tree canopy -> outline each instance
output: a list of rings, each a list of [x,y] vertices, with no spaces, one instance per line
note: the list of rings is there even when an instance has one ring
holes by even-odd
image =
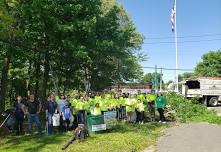
[[[161,74],[159,73],[154,73],[156,72],[152,73],[147,73],[142,77],[141,82],[142,83],[151,83],[154,84],[152,85],[156,88],[159,88],[160,86]],[[162,79],[162,85],[164,83]],[[157,85],[158,86],[155,86],[153,85]]]
[[[122,6],[115,0],[110,1],[104,0],[69,0],[65,1],[57,0],[43,0],[39,1],[15,0],[1,0],[0,5],[0,64],[2,68],[0,73],[1,77],[0,98],[0,108],[4,107],[5,101],[11,100],[17,95],[22,95],[26,96],[31,93],[36,95],[43,102],[49,92],[65,93],[73,89],[83,91],[90,89],[94,91],[98,91],[106,88],[116,82],[131,81],[138,79],[142,76],[142,67],[138,64],[144,57],[140,51],[140,47],[144,39],[142,35],[136,31],[135,26]]]
[[[221,51],[219,50],[217,51],[211,51],[207,53],[202,56],[202,61],[198,63],[195,69],[196,74],[200,76],[204,76],[217,77],[221,76]]]

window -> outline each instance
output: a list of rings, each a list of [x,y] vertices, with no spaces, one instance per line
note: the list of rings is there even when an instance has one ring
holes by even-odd
[[[188,81],[187,80],[186,85],[189,89],[200,89],[200,82],[198,81]]]

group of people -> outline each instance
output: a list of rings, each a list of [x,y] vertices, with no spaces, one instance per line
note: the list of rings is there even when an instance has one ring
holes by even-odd
[[[38,134],[41,135],[42,133],[42,125],[40,117],[40,112],[42,112],[42,108],[44,107],[45,108],[46,118],[46,126],[47,134],[52,134],[53,130],[53,119],[54,114],[58,114],[59,116],[59,129],[60,131],[69,130],[68,125],[69,127],[70,122],[69,120],[71,116],[70,103],[65,101],[63,96],[58,100],[56,101],[54,95],[50,95],[46,103],[42,105],[38,100],[36,100],[34,95],[30,95],[28,101],[24,102],[21,96],[18,96],[16,102],[14,103],[15,111],[15,124],[16,134],[18,135],[23,134],[23,123],[25,118],[27,117],[28,123],[28,128],[30,135],[33,135],[33,124],[35,123],[38,129]]]
[[[79,124],[85,124],[86,122],[87,115],[101,115],[105,112],[112,111],[116,111],[117,117],[115,118],[119,121],[126,120],[129,122],[137,122],[143,124],[145,119],[145,115],[144,113],[147,108],[147,112],[151,121],[155,121],[155,109],[159,112],[160,117],[159,122],[165,123],[164,110],[166,103],[166,98],[160,93],[156,94],[152,92],[146,95],[142,94],[133,95],[127,94],[120,95],[116,94],[99,94],[90,97],[80,96],[78,98],[74,98],[66,97],[63,94],[59,97],[52,94],[50,95],[45,103],[41,103],[35,99],[34,95],[30,95],[28,101],[22,103],[22,97],[18,96],[16,101],[14,105],[15,109],[16,127],[16,132],[18,135],[23,133],[23,121],[27,116],[28,122],[28,127],[30,135],[33,135],[33,123],[36,123],[38,130],[38,134],[41,135],[42,133],[42,126],[39,113],[45,110],[46,116],[46,131],[48,135],[53,133],[54,125],[58,128],[60,132],[64,132],[70,130],[71,125],[73,127]]]

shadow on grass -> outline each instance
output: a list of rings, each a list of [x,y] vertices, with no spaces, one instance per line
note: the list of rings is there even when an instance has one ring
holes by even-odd
[[[13,151],[36,152],[40,151],[45,147],[48,145],[62,145],[58,147],[61,147],[68,138],[70,138],[71,134],[70,135],[60,134],[55,134],[57,135],[47,136],[44,135],[40,137],[36,136],[11,136],[7,137],[7,141],[5,142],[5,146],[1,149],[6,151],[8,150]]]
[[[56,134],[52,136],[47,136],[43,135],[42,137],[34,136],[33,137],[29,136],[9,136],[5,138],[5,142],[2,142],[4,146],[0,148],[0,151],[7,151],[36,152],[44,151],[46,147],[47,151],[61,151],[60,149],[65,142],[71,137],[72,133],[67,133],[69,134]],[[170,125],[166,125],[157,123],[149,123],[151,122],[142,125],[138,124],[133,124],[125,123],[121,122],[123,123],[119,123],[113,128],[103,133],[105,134],[118,133],[122,134],[133,133],[138,134],[144,136],[150,135],[151,136],[156,134],[155,132],[160,129],[160,128],[169,126]],[[96,140],[97,136],[94,134],[87,139],[91,141]]]

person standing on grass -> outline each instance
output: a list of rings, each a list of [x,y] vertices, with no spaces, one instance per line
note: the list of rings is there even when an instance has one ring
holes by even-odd
[[[132,98],[130,94],[129,98],[127,98],[125,103],[126,107],[127,119],[130,124],[133,120],[132,119],[133,112],[135,112],[134,102],[135,104],[134,100],[136,100]]]
[[[63,112],[63,108],[65,105],[65,98],[63,94],[61,97],[62,98],[57,100],[57,105],[60,116],[60,124],[59,128],[60,132],[63,132],[64,128],[63,123],[63,115],[62,110]]]
[[[69,131],[70,121],[71,115],[71,111],[70,104],[67,102],[66,101],[65,105],[62,110],[63,119],[65,124],[65,130],[68,131]]]
[[[55,101],[55,97],[54,95],[50,95],[50,97],[47,102],[46,105],[46,119],[48,122],[48,130],[47,128],[48,132],[46,132],[50,135],[51,135],[53,131],[53,127],[52,118],[55,113],[57,113],[57,103]]]
[[[81,95],[80,100],[78,100],[76,104],[77,116],[78,120],[78,124],[84,124],[85,122],[85,117],[84,102],[84,97],[82,96]]]
[[[15,125],[16,129],[16,135],[19,135],[23,133],[23,128],[24,114],[25,112],[24,108],[24,104],[22,102],[22,98],[23,97],[19,96],[18,95],[17,100],[14,104],[15,110],[15,117],[16,121]]]
[[[160,93],[158,93],[158,96],[156,100],[156,107],[159,113],[160,117],[160,118],[159,122],[162,123],[160,122],[165,123],[166,123],[165,117],[164,114],[164,109],[166,106],[166,98]]]
[[[36,100],[35,99],[34,95],[31,95],[30,94],[29,99],[26,105],[27,109],[26,113],[28,118],[29,130],[30,135],[33,135],[33,123],[35,122],[38,128],[38,134],[41,135],[42,133],[41,125],[40,121],[39,112],[40,114],[41,104]]]
[[[136,106],[137,110],[137,121],[139,124],[143,124],[144,122],[144,114],[145,106],[142,100],[141,102],[141,99],[138,99],[138,102]]]
[[[152,92],[148,94],[146,98],[147,100],[147,105],[149,113],[149,114],[151,121],[155,121],[155,103],[157,98],[155,94],[155,91],[153,90],[150,91]]]

